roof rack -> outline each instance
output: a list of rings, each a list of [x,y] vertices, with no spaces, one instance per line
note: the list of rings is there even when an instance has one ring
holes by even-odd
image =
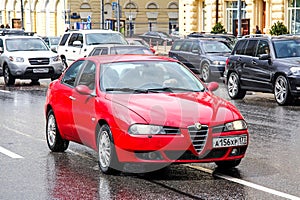
[[[263,34],[251,34],[249,35],[245,35],[241,38],[249,38],[262,37],[268,37],[269,39],[269,35]]]
[[[0,35],[4,36],[5,35],[19,35],[32,36],[36,33],[32,32],[25,32],[24,30],[20,29],[9,29],[3,28],[5,29],[0,29]]]

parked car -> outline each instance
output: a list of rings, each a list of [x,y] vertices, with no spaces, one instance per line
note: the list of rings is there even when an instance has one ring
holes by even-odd
[[[147,47],[139,45],[109,45],[105,44],[105,45],[96,46],[89,54],[88,56],[102,55],[113,54],[146,54],[153,55],[153,52]]]
[[[62,74],[63,70],[63,65],[61,60],[58,54],[51,51],[44,41],[40,37],[36,36],[12,35],[6,35],[4,36],[0,36],[0,76],[4,76],[4,81],[6,85],[14,85],[16,79],[30,79],[34,82],[38,82],[39,79],[50,78],[53,80],[57,78]]]
[[[82,57],[86,57],[91,51],[95,45],[104,44],[128,44],[128,43],[124,36],[120,32],[109,30],[102,30],[93,29],[89,30],[77,30],[73,31],[65,32],[61,39],[57,48],[57,52],[61,57],[66,67],[68,66],[76,60]]]
[[[45,37],[42,37],[43,41],[44,40],[51,50],[56,51],[57,51],[57,47],[59,43],[60,39],[60,37],[58,36],[49,36]]]
[[[164,32],[160,31],[148,31],[141,35],[138,36],[143,39],[151,45],[156,45],[158,43],[159,45],[163,45],[165,42],[167,45],[171,45],[173,41],[173,40],[170,36],[170,35]]]
[[[231,52],[231,46],[226,41],[207,38],[203,38],[201,39],[183,39],[175,40],[169,52],[169,57],[176,59],[180,61],[190,68],[195,73],[199,74],[203,81],[208,82],[212,80],[216,77],[223,77],[223,73],[225,69],[225,62],[227,58]]]
[[[243,117],[235,106],[212,93],[218,88],[218,83],[212,82],[207,85],[203,83],[181,63],[171,58],[147,55],[103,55],[82,58],[74,62],[59,79],[50,83],[47,92],[45,105],[46,125],[46,136],[48,147],[55,152],[62,152],[67,149],[70,141],[85,145],[98,152],[100,170],[104,173],[110,174],[125,170],[122,166],[126,163],[142,163],[149,167],[153,164],[165,166],[172,163],[214,162],[221,168],[229,168],[237,166],[245,155],[249,139],[247,125]],[[153,170],[159,169],[155,165]]]
[[[148,44],[146,41],[141,38],[136,38],[130,37],[132,38],[126,38],[126,39],[130,45],[140,45],[148,47],[155,55],[156,51],[153,46]]]
[[[300,36],[283,36],[271,37],[264,35],[266,36],[245,37],[239,40],[226,62],[226,69],[224,75],[229,96],[233,99],[242,99],[246,96],[246,91],[256,91],[274,93],[276,102],[280,105],[286,105],[292,103],[294,99],[300,96]]]

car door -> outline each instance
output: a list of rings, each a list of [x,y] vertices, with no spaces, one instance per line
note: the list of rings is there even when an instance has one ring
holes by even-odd
[[[74,99],[73,95],[73,91],[77,77],[81,69],[84,64],[84,61],[80,60],[81,61],[77,61],[70,66],[65,73],[62,78],[60,87],[59,92],[57,92],[55,101],[55,105],[59,105],[54,108],[54,112],[59,126],[60,133],[67,136],[67,138],[72,138],[72,140],[78,141],[77,135],[76,131],[74,127],[74,122],[72,110],[73,103]]]
[[[271,59],[265,56],[267,55],[271,56],[270,55],[268,40],[259,40],[257,47],[256,53],[251,62],[252,66],[252,70],[255,77],[256,84],[255,85],[259,88],[265,91],[265,90],[272,91],[272,85],[271,81],[272,73],[273,69]]]
[[[65,55],[66,56],[68,65],[69,65],[74,62],[74,61],[78,59],[78,55],[81,55],[81,51],[83,42],[83,35],[80,33],[72,33],[68,42],[68,47],[66,52]]]
[[[253,58],[255,55],[256,50],[257,46],[258,40],[251,40],[249,39],[245,46],[245,49],[242,56],[241,54],[237,59],[237,63],[239,63],[239,67],[237,70],[240,75],[240,82],[242,86],[247,88],[250,87],[256,87],[255,83],[256,84],[257,84],[255,74],[255,69],[253,69]]]
[[[82,94],[78,93],[74,88],[72,96],[74,98],[72,107],[72,111],[74,120],[74,126],[76,130],[78,139],[84,144],[88,146],[94,146],[93,141],[94,143],[95,137],[95,132],[97,123],[95,101],[95,95],[90,95]],[[96,74],[96,64],[88,60],[78,78],[77,85],[84,85],[88,87],[95,94],[96,84],[95,80]]]
[[[196,41],[193,41],[190,51],[189,55],[188,56],[188,61],[192,67],[194,72],[195,69],[196,70],[200,71],[200,66],[202,50],[201,50],[199,41],[198,40],[194,40]]]
[[[191,53],[191,49],[193,44],[193,41],[191,40],[186,40],[181,46],[180,51],[178,53],[178,57],[183,64],[184,64],[188,67],[193,71],[195,71],[198,69],[194,66],[193,66],[189,59]]]

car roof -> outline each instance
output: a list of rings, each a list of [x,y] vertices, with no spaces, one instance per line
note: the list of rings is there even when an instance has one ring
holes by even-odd
[[[89,33],[119,33],[118,31],[114,31],[109,29],[83,29],[79,30],[69,30],[68,32],[72,33],[74,32]]]
[[[159,56],[144,54],[140,54],[136,55],[132,54],[133,55],[128,54],[124,55],[125,54],[120,54],[116,55],[103,55],[87,57],[79,59],[80,60],[89,60],[97,62],[101,64],[119,62],[127,62],[146,61],[163,61],[178,62],[177,60],[164,56]]]

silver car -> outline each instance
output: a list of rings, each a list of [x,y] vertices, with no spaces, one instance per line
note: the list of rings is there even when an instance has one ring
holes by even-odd
[[[18,36],[6,35],[0,37],[0,76],[4,76],[4,81],[6,85],[14,85],[16,79],[30,79],[34,82],[38,82],[39,79],[50,78],[53,80],[57,78],[62,74],[63,70],[63,65],[61,60],[58,54],[53,52],[40,37],[34,36]]]

